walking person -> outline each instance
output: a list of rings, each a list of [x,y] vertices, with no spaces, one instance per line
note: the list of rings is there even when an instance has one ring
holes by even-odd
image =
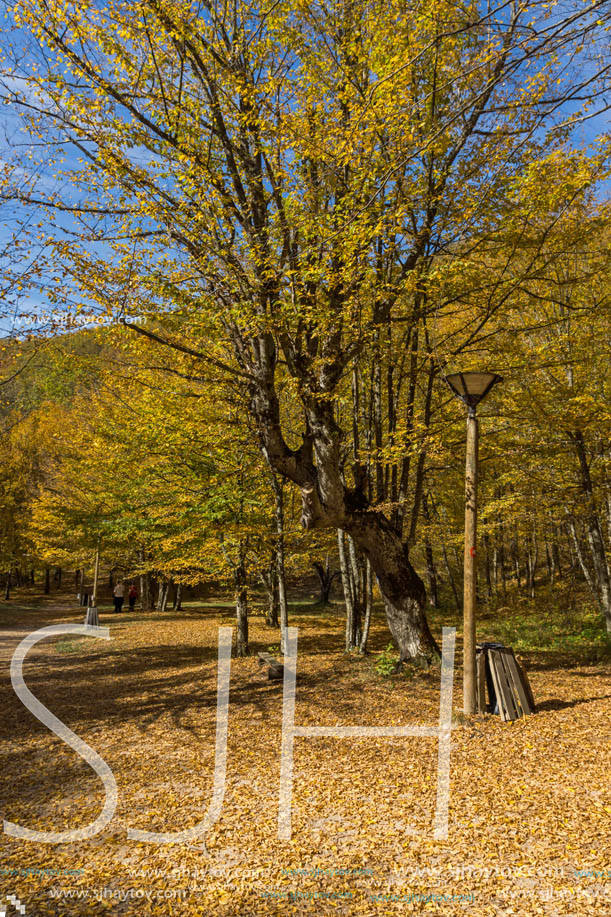
[[[118,582],[113,591],[114,607],[114,612],[117,613],[121,612],[124,600],[124,586],[123,582]]]
[[[129,609],[132,613],[135,609],[135,605],[138,595],[138,590],[135,584],[132,583],[128,593]]]

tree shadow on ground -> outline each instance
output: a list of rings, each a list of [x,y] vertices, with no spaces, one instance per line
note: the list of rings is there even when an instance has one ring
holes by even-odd
[[[516,655],[523,660],[528,672],[546,672],[554,670],[572,670],[588,666],[601,666],[600,675],[605,675],[604,667],[611,664],[611,658],[607,658],[607,648],[601,647],[602,653],[590,650],[584,650],[583,654],[574,652],[563,652],[554,650],[544,651],[516,651]]]
[[[554,699],[547,700],[536,704],[536,712],[548,711],[554,711],[567,709],[604,699],[611,698],[611,693],[604,695],[599,695],[587,698],[581,698],[569,701]]]

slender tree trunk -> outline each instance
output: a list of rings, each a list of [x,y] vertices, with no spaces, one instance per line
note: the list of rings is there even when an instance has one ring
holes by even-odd
[[[460,612],[462,607],[457,586],[449,559],[447,549],[443,538],[439,538],[444,562],[454,599],[457,611]],[[430,491],[428,497],[432,511],[439,522],[441,522],[441,516],[434,500],[433,495]],[[453,553],[457,554],[455,548]],[[456,557],[457,563],[458,566],[458,558]]]
[[[364,565],[358,557],[353,539],[338,529],[338,544],[340,555],[340,566],[344,590],[346,611],[345,646],[347,653],[360,647],[362,636],[362,613],[365,608],[365,580]]]
[[[359,648],[360,654],[365,654],[367,650],[367,645],[370,626],[373,602],[373,578],[371,565],[368,559],[366,559],[365,602],[365,610],[361,638]]]
[[[353,593],[353,583],[350,575],[348,555],[346,548],[344,532],[339,528],[337,532],[339,553],[340,571],[343,588],[346,612],[346,625],[345,646],[347,652],[353,647],[353,630],[355,597]]]
[[[248,595],[246,571],[244,559],[241,554],[239,562],[234,574],[236,593],[235,591],[236,603],[237,637],[236,655],[240,657],[247,656],[249,651],[248,616]]]
[[[347,535],[348,549],[348,566],[349,574],[352,584],[353,603],[352,607],[353,613],[353,618],[347,631],[347,638],[349,629],[350,641],[349,650],[356,649],[360,644],[362,632],[362,619],[365,606],[365,559],[357,551],[353,538]]]
[[[576,569],[580,566],[578,556],[575,550],[575,544],[577,537],[574,524],[574,520],[567,519],[565,527],[567,539],[570,568],[570,572],[573,574]],[[566,511],[568,515],[568,509]]]
[[[535,530],[533,528],[532,543],[532,552],[529,552],[530,578],[530,592],[531,598],[535,598],[536,577],[538,558],[538,542]]]
[[[286,650],[285,639],[288,626],[288,605],[286,587],[285,552],[284,517],[284,483],[277,476],[270,466],[275,505],[276,535],[276,576],[279,614],[280,618],[280,640],[281,652],[284,656]]]
[[[44,592],[45,596],[50,593],[50,568],[47,566],[45,569]]]
[[[421,499],[423,515],[427,526],[424,536],[425,555],[429,588],[429,604],[433,607],[438,608],[438,578],[437,571],[435,566],[433,550],[430,539],[428,528],[431,522],[427,494],[423,490]]]
[[[11,570],[9,569],[6,575],[5,592],[5,601],[8,601],[10,599],[11,583]]]
[[[150,571],[140,574],[140,586],[141,606],[143,612],[151,611],[153,607],[153,600],[152,579]],[[144,565],[146,561],[145,549],[140,549],[139,554],[139,559],[141,564]]]
[[[576,569],[578,565],[588,586],[594,595],[596,593],[596,586],[595,581],[586,561],[584,549],[580,538],[577,532],[574,517],[567,518],[567,527],[572,547],[576,560],[573,564],[573,568]]]
[[[505,540],[505,529],[502,518],[500,515],[497,519],[497,526],[498,532],[496,542],[498,546],[498,561],[500,572],[500,578],[502,586],[503,600],[506,603],[507,595],[507,580],[506,563]],[[498,487],[495,492],[496,498],[500,499],[501,495],[501,491]]]
[[[563,579],[563,574],[559,550],[557,529],[555,525],[552,528],[552,538],[551,549],[554,573],[554,578],[558,577],[559,579]]]
[[[272,561],[270,565],[266,570],[262,572],[261,577],[267,597],[267,602],[266,625],[272,627],[279,627],[279,596],[277,570],[277,564],[276,549],[274,548],[272,555]]]
[[[490,540],[489,536],[486,532],[483,536],[483,540],[485,549],[484,556],[484,566],[486,589],[486,595],[488,603],[492,603],[493,594],[490,551]]]
[[[518,534],[516,529],[511,548],[516,581],[518,589],[521,589],[521,571],[519,547]]]
[[[182,583],[175,583],[174,587],[173,606],[173,610],[178,611],[182,611]]]
[[[606,555],[603,532],[594,496],[594,490],[582,431],[577,431],[571,435],[579,461],[581,484],[585,512],[587,539],[592,565],[592,571],[589,582],[591,588],[605,619],[607,632],[611,634],[611,573]],[[577,540],[575,536],[575,546],[577,551]],[[582,562],[582,568],[586,566]]]
[[[495,597],[498,597],[499,575],[499,549],[495,537],[492,555],[492,586]]]
[[[445,543],[442,539],[441,544],[442,554],[452,591],[457,611],[461,611],[461,602],[458,590],[447,552]]]
[[[428,582],[429,586],[429,606],[437,608],[439,604],[438,599],[438,579],[436,567],[435,568],[433,550],[427,533],[424,537],[425,552]]]
[[[170,581],[160,579],[158,587],[157,606],[157,610],[162,613],[166,612],[170,586]]]
[[[267,621],[268,625],[278,628],[280,625],[279,617],[280,601],[280,592],[278,580],[277,561],[276,551],[274,554],[274,566],[271,577],[271,590],[269,595],[270,605],[269,605]]]
[[[503,595],[503,601],[505,602],[507,598],[507,574],[505,552],[505,546],[502,541],[499,550],[500,565],[502,589]]]
[[[330,560],[327,554],[325,561],[325,565],[318,561],[313,562],[313,566],[319,578],[320,584],[320,593],[318,603],[324,605],[328,604],[330,600],[330,595],[332,586],[336,573],[330,570]]]
[[[548,582],[553,583],[554,581],[554,561],[550,547],[547,538],[545,540],[545,565],[547,568],[547,576]]]

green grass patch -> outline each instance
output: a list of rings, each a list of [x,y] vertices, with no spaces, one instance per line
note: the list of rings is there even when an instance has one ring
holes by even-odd
[[[480,602],[477,611],[477,641],[500,642],[523,654],[563,654],[581,664],[593,665],[611,662],[611,640],[606,631],[603,616],[593,604],[591,597],[584,584],[562,583],[537,587],[534,599],[512,589],[504,600],[499,597],[497,606]],[[427,611],[434,632],[440,631],[442,626],[457,626],[458,637],[462,632],[462,613],[444,602],[441,608]]]

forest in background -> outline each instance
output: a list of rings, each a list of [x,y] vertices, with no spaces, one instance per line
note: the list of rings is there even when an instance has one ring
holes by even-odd
[[[122,327],[101,328],[69,331],[41,340],[5,341],[3,353],[1,498],[2,534],[0,549],[5,598],[32,578],[48,589],[58,568],[81,571],[90,584],[96,548],[100,546],[103,567],[126,579],[139,578],[143,609],[165,609],[168,600],[180,603],[180,587],[214,583],[235,591],[242,652],[247,652],[249,591],[264,592],[268,624],[276,628],[286,614],[286,585],[318,573],[323,602],[332,580],[346,602],[346,650],[365,650],[372,602],[379,595],[369,563],[349,534],[341,530],[304,531],[300,493],[269,468],[256,429],[244,414],[239,397],[222,382],[196,376],[196,357],[174,354],[169,368],[166,347]],[[571,605],[571,592],[585,584],[594,614],[611,628],[608,561],[611,526],[611,489],[609,481],[609,297],[604,222],[593,218],[589,228],[590,251],[578,258],[561,251],[546,267],[547,275],[537,280],[538,295],[521,295],[501,316],[485,361],[505,377],[481,412],[479,598],[491,608],[507,603],[508,589],[536,599],[538,586],[555,583],[559,603]],[[462,601],[464,410],[445,384],[434,354],[417,342],[405,348],[402,333],[396,343],[391,338],[347,377],[336,405],[339,420],[349,432],[342,445],[345,474],[358,462],[365,471],[371,503],[400,525],[431,606],[438,606],[440,591],[458,615]],[[288,392],[283,404],[286,429],[298,424],[299,404]],[[586,221],[573,227],[587,243]],[[433,333],[443,335],[444,321]]]

